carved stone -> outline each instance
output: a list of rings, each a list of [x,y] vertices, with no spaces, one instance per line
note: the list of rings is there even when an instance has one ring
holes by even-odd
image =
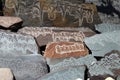
[[[38,47],[33,37],[28,35],[24,35],[10,32],[6,31],[8,32],[0,30],[0,56],[17,56],[21,55],[34,54],[38,54],[39,52]]]
[[[0,68],[0,80],[13,80],[13,75],[10,69],[8,68]]]
[[[120,75],[120,71],[119,73],[120,69],[120,53],[119,55],[120,52],[115,50],[116,51],[109,52],[111,53],[106,54],[106,56],[99,61],[95,62],[94,64],[89,67],[89,72],[91,76],[105,75],[108,74],[112,76],[116,77]]]
[[[88,28],[63,28],[49,27],[25,27],[21,29],[18,31],[18,33],[27,34],[31,35],[35,37],[37,42],[39,45],[40,46],[42,46],[48,44],[49,42],[62,41],[66,41],[79,42],[83,42],[84,37],[88,37],[92,36],[96,34],[95,32]]]
[[[76,42],[51,42],[53,43],[49,43],[46,47],[44,55],[44,57],[53,58],[60,58],[71,57],[75,57],[86,56],[88,53],[89,55],[88,50],[85,46],[84,43],[78,42],[74,43]]]
[[[48,72],[47,70],[47,66],[44,59],[41,55],[29,55],[25,56],[11,57],[0,57],[0,67],[4,67],[9,68],[12,70],[16,80],[37,80]]]
[[[24,26],[48,26],[65,27],[74,27],[83,26],[92,27],[90,28],[94,29],[94,24],[96,24],[100,23],[100,20],[98,16],[96,6],[92,4],[81,4],[85,1],[83,0],[73,0],[75,1],[69,0],[63,0],[65,1],[57,0],[25,0],[6,0],[5,4],[5,8],[4,13],[6,15],[10,15],[19,16],[23,19],[24,23]]]

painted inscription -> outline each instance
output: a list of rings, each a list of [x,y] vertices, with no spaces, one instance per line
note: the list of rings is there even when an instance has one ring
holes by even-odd
[[[56,53],[61,54],[69,53],[81,51],[84,51],[84,45],[83,44],[75,43],[76,44],[68,45],[56,45],[55,49]]]

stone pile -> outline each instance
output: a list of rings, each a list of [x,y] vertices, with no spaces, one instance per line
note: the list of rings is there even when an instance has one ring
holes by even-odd
[[[4,4],[4,11],[3,9],[4,16],[0,16],[0,80],[120,80],[120,35],[119,37],[120,31],[120,17],[119,0],[61,0],[6,0],[2,0]]]

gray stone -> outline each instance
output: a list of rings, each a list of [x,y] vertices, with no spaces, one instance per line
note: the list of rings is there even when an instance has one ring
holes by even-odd
[[[78,57],[74,58],[76,57],[67,58],[53,59],[49,58],[45,59],[47,60],[47,64],[50,66],[50,70],[51,72],[58,71],[60,69],[61,69],[74,66],[79,66],[86,65],[88,67],[95,63],[96,62],[98,61],[91,55],[88,55],[84,57]]]
[[[9,57],[1,57],[0,55],[0,66],[4,68],[4,67],[6,68],[10,68],[12,70],[16,80],[36,80],[43,76],[44,75],[48,72],[46,63],[44,59],[41,55],[26,55],[28,56],[24,56],[12,57],[13,56]]]
[[[96,56],[103,57],[104,55],[112,50],[120,50],[120,43],[119,45],[120,41],[120,36],[119,38],[120,31],[119,30],[117,31],[110,32],[99,34],[98,34],[89,38],[85,38],[85,43],[91,51],[93,56]]]
[[[13,80],[13,75],[10,69],[8,68],[0,68],[0,80]]]
[[[119,55],[120,52],[116,51],[113,51],[108,54],[103,58],[99,61],[95,62],[94,64],[89,67],[89,72],[91,76],[95,76],[108,74],[113,76],[117,76],[120,75],[119,70],[120,72],[120,53]]]
[[[83,66],[78,66],[74,67],[71,67],[61,70],[58,71],[53,73],[50,73],[46,75],[40,79],[38,80],[84,80],[85,67]]]
[[[38,54],[39,52],[38,47],[33,37],[28,35],[24,35],[11,32],[5,31],[0,30],[0,56],[17,56],[21,55],[34,54]]]
[[[104,32],[111,32],[116,30],[120,30],[120,24],[113,24],[101,23],[103,24],[99,24],[95,26],[96,30],[103,33]]]

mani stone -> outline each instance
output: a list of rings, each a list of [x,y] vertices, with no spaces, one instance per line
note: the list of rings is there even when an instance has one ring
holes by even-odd
[[[118,30],[120,30],[120,24],[113,24],[107,23],[103,23],[101,24],[95,25],[96,30],[102,33],[105,32],[110,32]]]
[[[75,1],[69,0],[63,0],[65,1],[57,0],[25,0],[5,0],[4,16],[5,15],[14,16],[18,16],[22,18],[24,23],[23,22],[23,26],[47,26],[64,27],[74,27],[83,26],[92,27],[90,28],[94,29],[93,25],[100,23],[100,20],[97,13],[97,9],[95,5],[91,4],[87,4],[83,3],[85,1],[83,0],[73,0]]]
[[[51,58],[59,58],[74,57],[80,57],[85,56],[89,54],[88,50],[85,46],[84,43],[80,42],[51,42],[53,43],[49,43],[46,47],[44,54],[44,57],[48,58],[46,57]]]
[[[37,80],[41,77],[43,76],[48,72],[47,67],[46,61],[44,59],[41,55],[25,55],[27,56],[22,56],[12,57],[14,56],[8,57],[1,57],[0,55],[0,67],[2,68],[6,67],[4,68],[10,68],[12,70],[15,77],[15,80]]]
[[[17,32],[23,34],[28,34],[36,38],[36,40],[39,46],[43,46],[46,45],[51,42],[62,41],[68,41],[79,42],[83,41],[84,36],[85,37],[89,37],[92,36],[96,34],[95,32],[88,28],[65,28],[51,27],[25,27],[21,29]]]
[[[69,67],[65,69],[60,70],[55,72],[48,73],[48,74],[44,76],[40,79],[38,80],[78,80],[76,79],[80,80],[84,80],[84,75],[85,77],[84,73],[85,75],[85,70],[86,70],[85,66],[76,66],[74,67]]]
[[[38,47],[33,37],[28,35],[24,35],[16,33],[10,32],[6,31],[8,32],[0,30],[0,56],[17,56],[31,54],[38,54],[39,50],[38,51]]]
[[[22,22],[22,19],[18,17],[14,17],[6,16],[0,16],[0,26],[7,29],[10,28],[16,27],[20,27]]]
[[[8,68],[0,68],[0,80],[13,80],[13,75],[10,69]]]
[[[43,15],[41,9],[40,8],[40,4],[39,0],[5,0],[4,13],[4,15],[9,16],[17,16],[23,19],[23,26],[38,26],[42,25],[42,19],[41,21],[42,16],[40,15]]]
[[[103,58],[99,61],[96,62],[88,68],[89,70],[90,75],[93,76],[103,75],[108,74],[115,77],[120,75],[120,52],[115,50],[113,51],[112,51],[104,56],[104,58]]]
[[[120,50],[120,43],[119,45],[120,41],[120,38],[119,33],[120,35],[120,30],[117,30],[117,31],[102,33],[103,34],[98,34],[94,36],[87,38],[85,38],[85,43],[90,50],[91,50],[93,56],[102,57],[107,53],[113,50]]]

